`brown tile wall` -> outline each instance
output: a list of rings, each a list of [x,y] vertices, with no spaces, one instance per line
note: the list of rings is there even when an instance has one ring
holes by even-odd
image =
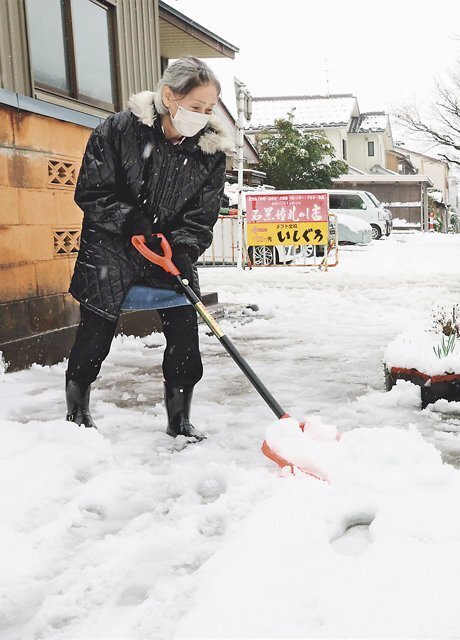
[[[0,351],[8,352],[8,358],[16,363],[15,368],[31,363],[20,356],[25,344],[36,344],[40,336],[68,335],[67,329],[76,325],[79,320],[78,305],[68,293],[69,285],[75,262],[75,254],[55,256],[53,231],[76,230],[81,228],[82,212],[73,200],[74,186],[49,185],[48,159],[74,163],[76,177],[91,129],[77,125],[0,105]]]
[[[75,260],[74,256],[55,256],[53,230],[76,230],[81,227],[82,213],[73,200],[74,186],[49,185],[48,159],[75,163],[77,174],[91,129],[52,118],[18,110],[5,105],[0,105],[0,303],[17,301],[47,295],[67,293]]]

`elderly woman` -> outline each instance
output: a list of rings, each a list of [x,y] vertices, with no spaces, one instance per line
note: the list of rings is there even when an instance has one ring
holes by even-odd
[[[220,84],[210,68],[197,58],[186,57],[176,61],[167,68],[155,92],[146,91],[130,96],[127,110],[109,117],[93,131],[87,144],[75,192],[75,201],[84,212],[81,245],[69,292],[80,302],[81,318],[69,359],[66,375],[67,420],[95,428],[89,405],[91,383],[95,380],[109,351],[124,298],[133,283],[173,289],[173,278],[141,256],[130,243],[131,236],[144,234],[147,244],[155,242],[151,235],[160,231],[172,245],[174,263],[199,296],[198,273],[195,264],[198,258],[212,242],[212,232],[221,204],[225,179],[226,152],[233,150],[233,140],[212,113],[220,95]],[[174,437],[182,435],[198,441],[206,437],[189,422],[193,386],[201,379],[203,371],[199,347],[197,320],[194,308],[189,305],[159,310],[166,341],[163,363],[164,393],[168,419],[167,433]]]

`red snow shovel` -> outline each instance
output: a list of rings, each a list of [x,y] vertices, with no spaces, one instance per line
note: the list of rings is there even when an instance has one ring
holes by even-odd
[[[166,272],[175,277],[187,299],[192,303],[196,311],[203,319],[214,334],[266,403],[277,417],[279,419],[290,417],[288,413],[280,406],[253,370],[241,355],[220,327],[215,319],[205,307],[189,285],[188,280],[181,278],[180,270],[172,263],[172,248],[163,234],[153,234],[160,239],[160,244],[163,255],[159,255],[147,247],[145,239],[143,235],[132,236],[132,244],[146,259],[159,266]],[[279,455],[264,441],[262,448],[262,452],[281,467],[290,467],[293,474],[295,465]],[[304,468],[300,470],[317,478],[320,477]],[[300,427],[303,431],[306,425],[301,422]]]

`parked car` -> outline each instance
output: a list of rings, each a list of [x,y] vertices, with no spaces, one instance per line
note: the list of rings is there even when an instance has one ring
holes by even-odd
[[[370,224],[363,220],[355,216],[340,214],[336,214],[337,220],[338,244],[343,245],[357,244],[362,245],[372,242],[372,228]],[[324,255],[324,245],[307,245],[299,249],[298,255],[307,258]],[[335,232],[334,227],[331,223],[329,226],[329,235],[332,236]]]
[[[341,214],[337,214],[338,236],[338,244],[367,244],[371,242],[373,238],[373,230],[371,225],[367,222],[355,216],[339,213]]]
[[[372,239],[380,239],[383,235],[388,236],[392,230],[392,219],[391,212],[383,206],[373,194],[367,191],[353,190],[328,190],[329,196],[329,210],[331,213],[344,214],[354,216],[366,222],[372,227]]]

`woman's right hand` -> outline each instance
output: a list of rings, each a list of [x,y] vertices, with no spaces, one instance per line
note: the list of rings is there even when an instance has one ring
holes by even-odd
[[[161,242],[159,238],[155,235],[153,235],[153,224],[151,220],[145,217],[141,217],[136,220],[133,227],[132,235],[143,235],[145,240],[146,246],[151,250],[162,255],[161,246]]]

